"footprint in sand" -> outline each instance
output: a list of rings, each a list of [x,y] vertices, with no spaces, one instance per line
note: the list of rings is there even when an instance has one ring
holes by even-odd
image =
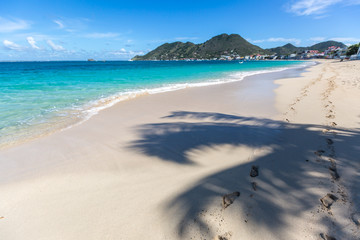
[[[359,212],[352,214],[352,219],[357,226],[360,226],[360,212]]]
[[[323,150],[318,150],[314,152],[314,154],[320,157],[321,156],[326,152]]]
[[[325,208],[330,209],[331,205],[338,199],[335,195],[328,193],[327,195],[320,199],[320,201],[324,207],[327,207]]]
[[[336,165],[331,166],[329,168],[330,174],[333,180],[338,180],[340,177],[337,171]]]
[[[259,174],[259,167],[254,165],[253,165],[250,172],[250,176],[253,177],[257,177]]]
[[[234,192],[229,194],[227,194],[222,197],[222,203],[223,209],[225,209],[229,206],[234,202],[236,198],[240,196],[240,192],[236,192],[238,191]]]
[[[332,236],[325,234],[321,233],[320,235],[322,239],[327,240],[336,240],[336,238]]]
[[[257,183],[255,182],[250,183],[252,184],[252,187],[255,192],[257,189]]]

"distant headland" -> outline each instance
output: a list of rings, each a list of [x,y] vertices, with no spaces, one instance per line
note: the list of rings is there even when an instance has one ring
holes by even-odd
[[[138,55],[131,59],[135,61],[144,60],[217,60],[230,60],[253,59],[300,59],[314,57],[325,57],[332,54],[342,54],[342,51],[346,51],[346,45],[340,42],[332,41],[323,42],[307,47],[297,47],[289,43],[283,46],[274,48],[264,49],[252,44],[237,34],[220,34],[203,43],[197,44],[190,42],[180,42],[166,43],[162,45],[142,56]]]

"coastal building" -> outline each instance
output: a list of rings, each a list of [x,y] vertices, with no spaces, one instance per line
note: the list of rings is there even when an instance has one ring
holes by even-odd
[[[333,46],[329,47],[326,51],[325,49],[324,54],[325,58],[340,58],[342,56],[346,55],[347,47],[341,48],[336,46]]]

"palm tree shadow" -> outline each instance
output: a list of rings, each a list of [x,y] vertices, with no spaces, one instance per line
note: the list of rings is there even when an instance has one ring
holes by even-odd
[[[181,119],[185,121],[141,125],[137,130],[140,138],[130,143],[129,148],[144,154],[180,164],[195,164],[188,156],[189,151],[205,147],[212,148],[224,144],[257,148],[269,147],[273,150],[264,156],[256,158],[250,163],[242,163],[228,169],[213,174],[202,179],[192,187],[175,198],[167,205],[166,210],[172,218],[177,217],[179,238],[187,237],[194,225],[205,236],[214,236],[219,230],[210,228],[208,223],[199,214],[204,212],[211,203],[218,201],[221,207],[221,195],[237,191],[241,193],[240,199],[233,204],[230,211],[238,212],[236,216],[240,217],[272,232],[279,232],[288,224],[284,218],[285,214],[295,216],[302,214],[314,208],[314,199],[319,199],[318,194],[311,190],[311,186],[324,186],[331,182],[328,172],[328,163],[325,156],[330,154],[325,141],[327,137],[320,131],[324,126],[308,124],[293,124],[269,119],[204,112],[190,112],[178,111],[163,118],[173,119]],[[359,144],[360,132],[356,130],[349,130],[338,128],[332,128],[339,133],[332,138],[339,143],[346,143],[349,154],[343,153],[344,164],[354,165],[353,153]],[[254,179],[248,175],[252,165],[260,166],[260,175]],[[323,156],[318,156],[313,153],[319,150],[324,150]],[[322,221],[323,226],[329,226],[328,220],[325,217]],[[251,182],[257,182],[257,191],[252,188]],[[321,174],[312,174],[316,172]]]

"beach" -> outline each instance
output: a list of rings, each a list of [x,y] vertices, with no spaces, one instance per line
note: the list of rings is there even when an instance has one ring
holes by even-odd
[[[103,110],[87,121],[67,129],[0,151],[0,239],[8,240],[25,239],[309,239],[360,239],[360,233],[360,180],[359,171],[360,121],[360,61],[319,60],[317,65],[303,69],[295,69],[251,76],[242,81],[203,87],[186,88],[176,91],[144,95],[127,101],[123,101]]]

